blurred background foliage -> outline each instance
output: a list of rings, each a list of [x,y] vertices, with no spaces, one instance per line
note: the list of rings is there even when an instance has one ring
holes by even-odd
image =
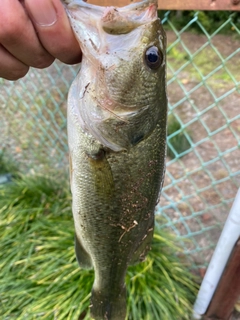
[[[171,11],[167,11],[161,10],[163,11],[159,11],[159,16],[162,21],[167,13],[169,20],[170,18],[176,29],[184,28],[186,24],[194,18],[197,13],[198,17],[198,20],[200,23],[208,33],[212,33],[222,26],[226,20],[227,20],[231,14],[233,23],[240,24],[240,12],[220,11],[174,11],[176,10]],[[221,28],[220,33],[223,34],[228,34],[233,32],[233,27],[228,24],[227,23],[225,27]],[[202,33],[202,28],[197,24],[192,24],[189,30],[193,32]],[[166,29],[170,29],[167,25]]]

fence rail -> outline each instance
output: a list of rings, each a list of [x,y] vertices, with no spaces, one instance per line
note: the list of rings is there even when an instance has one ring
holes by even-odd
[[[231,13],[214,32],[209,32],[207,22],[202,19],[203,12],[195,12],[181,27],[176,23],[175,14],[169,11],[161,18],[167,31],[168,43],[168,73],[169,123],[176,127],[168,136],[168,143],[171,157],[168,156],[166,176],[160,204],[156,209],[162,218],[162,226],[170,228],[183,239],[188,239],[192,241],[183,242],[185,253],[192,257],[195,263],[204,266],[209,260],[219,234],[219,229],[226,218],[240,183],[240,74],[239,70],[240,52],[240,25],[238,13]],[[66,103],[68,89],[80,66],[70,67],[57,62],[45,70],[31,69],[28,75],[23,79],[13,83],[0,79],[0,146],[14,156],[26,170],[42,171],[51,168],[67,168]],[[228,33],[222,35],[223,30]]]

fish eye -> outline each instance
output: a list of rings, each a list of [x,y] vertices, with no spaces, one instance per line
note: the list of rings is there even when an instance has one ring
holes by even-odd
[[[163,59],[163,56],[160,50],[156,46],[152,46],[147,49],[145,53],[145,60],[148,67],[154,70],[158,68],[162,63]]]

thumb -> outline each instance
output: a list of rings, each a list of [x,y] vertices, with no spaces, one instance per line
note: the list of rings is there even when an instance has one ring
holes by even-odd
[[[65,63],[71,64],[81,62],[81,51],[78,43],[74,35],[64,8],[60,0],[25,0],[25,6],[28,13],[37,32],[40,41],[45,49],[54,57]]]

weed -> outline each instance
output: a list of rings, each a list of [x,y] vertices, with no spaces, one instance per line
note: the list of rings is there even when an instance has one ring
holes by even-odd
[[[16,176],[19,172],[18,166],[17,165],[14,160],[12,160],[10,156],[6,153],[5,149],[2,149],[0,152],[0,174],[7,174],[9,173]]]
[[[174,159],[177,155],[179,157],[183,156],[182,152],[183,153],[191,148],[191,145],[186,136],[186,132],[189,136],[189,134],[186,130],[182,130],[182,128],[180,122],[172,115],[170,115],[168,119],[168,126],[167,131],[168,141],[167,154],[170,158]]]

